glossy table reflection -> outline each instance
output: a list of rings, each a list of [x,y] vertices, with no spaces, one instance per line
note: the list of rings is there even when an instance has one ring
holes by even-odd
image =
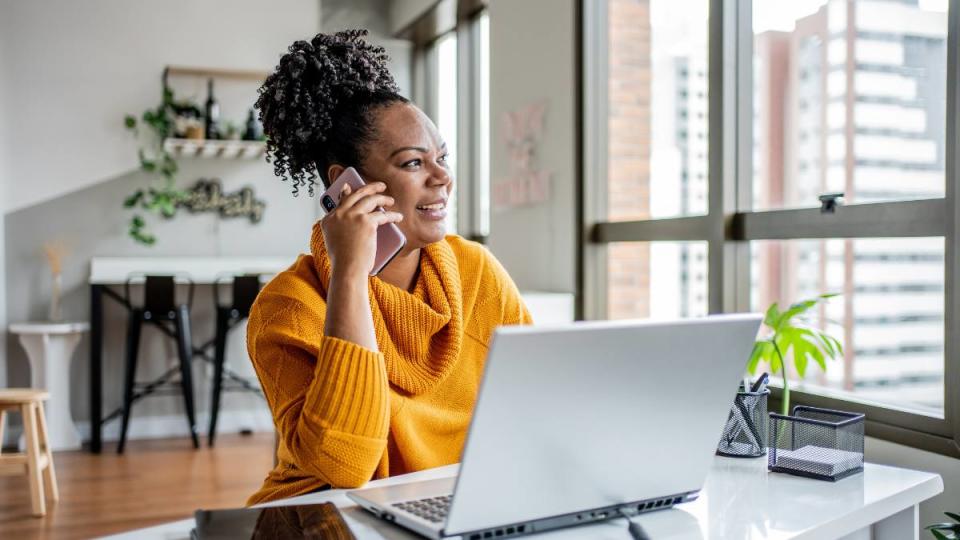
[[[766,458],[743,459],[716,457],[700,498],[693,502],[634,518],[652,538],[659,540],[732,539],[897,539],[917,538],[919,529],[917,504],[943,491],[942,478],[935,474],[867,463],[863,473],[833,483],[766,472]],[[420,537],[376,518],[352,503],[340,489],[287,499],[267,504],[273,506],[331,501],[337,505],[358,539],[412,539]],[[590,538],[623,540],[629,538],[624,519],[533,535],[561,539]],[[116,539],[187,539],[194,524],[192,518],[109,537]],[[454,476],[459,466],[453,465],[371,482],[370,487]]]

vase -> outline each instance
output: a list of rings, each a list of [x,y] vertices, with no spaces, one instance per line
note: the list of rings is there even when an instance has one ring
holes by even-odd
[[[61,298],[62,281],[61,274],[58,273],[53,275],[51,297],[48,317],[50,321],[57,322],[62,321]]]

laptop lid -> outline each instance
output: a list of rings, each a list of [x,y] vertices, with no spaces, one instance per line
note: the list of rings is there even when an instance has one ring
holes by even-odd
[[[492,343],[444,533],[449,535],[701,489],[759,328],[760,314],[714,316],[676,322],[624,321],[585,322],[553,328],[515,326],[498,328]]]

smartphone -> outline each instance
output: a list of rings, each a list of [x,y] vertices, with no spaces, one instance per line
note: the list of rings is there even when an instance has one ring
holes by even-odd
[[[376,240],[377,246],[374,266],[370,273],[371,276],[376,276],[396,256],[406,243],[406,238],[397,226],[393,223],[386,223],[378,227]],[[339,205],[340,198],[344,185],[349,185],[353,193],[365,185],[364,181],[353,167],[348,167],[343,171],[326,191],[321,196],[321,204],[327,215]],[[377,211],[385,212],[381,207],[377,207]]]

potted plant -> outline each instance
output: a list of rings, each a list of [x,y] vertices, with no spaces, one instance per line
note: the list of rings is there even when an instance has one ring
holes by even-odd
[[[175,160],[164,148],[164,141],[174,133],[175,121],[178,115],[186,111],[196,112],[194,107],[187,103],[174,102],[172,90],[164,87],[162,102],[156,108],[143,111],[139,122],[132,114],[125,117],[125,127],[134,133],[140,142],[138,153],[141,169],[147,173],[159,175],[162,181],[143,189],[138,189],[124,199],[123,206],[128,209],[139,209],[149,212],[154,212],[165,218],[173,218],[176,214],[178,202],[185,194],[175,188],[175,179],[178,168]],[[153,245],[156,241],[155,236],[146,230],[146,223],[141,213],[135,212],[130,221],[129,234],[132,239],[144,245]],[[148,130],[147,134],[140,132],[138,124],[143,124]]]
[[[947,522],[930,525],[924,528],[930,531],[937,540],[960,540],[960,514],[949,512],[945,512],[946,516],[953,520],[953,523]]]
[[[814,361],[825,371],[827,358],[832,359],[842,356],[843,350],[839,341],[809,324],[803,317],[811,308],[837,295],[833,294],[824,294],[811,299],[801,301],[793,304],[786,310],[781,312],[776,302],[770,305],[762,322],[770,331],[768,336],[756,340],[748,365],[748,371],[755,375],[759,362],[767,362],[772,374],[781,373],[783,381],[782,414],[788,416],[790,398],[789,379],[786,369],[788,357],[792,356],[794,368],[801,379],[805,376],[810,360]]]

